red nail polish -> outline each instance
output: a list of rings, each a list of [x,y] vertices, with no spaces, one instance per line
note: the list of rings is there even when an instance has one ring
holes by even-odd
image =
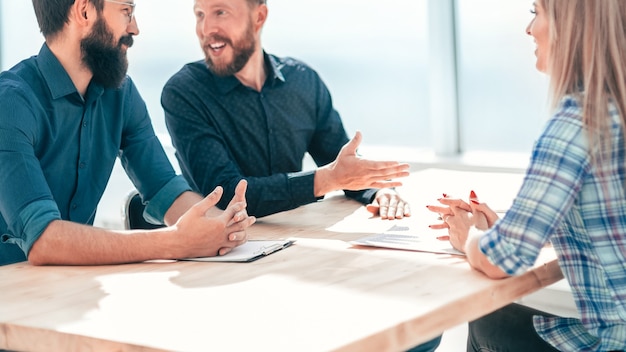
[[[472,190],[470,193],[470,199],[475,199],[477,200],[478,198],[475,192]]]
[[[443,193],[443,198],[447,198],[449,196],[445,193]]]
[[[469,200],[472,201],[470,202],[476,205],[479,205],[480,204],[477,200],[473,199]]]

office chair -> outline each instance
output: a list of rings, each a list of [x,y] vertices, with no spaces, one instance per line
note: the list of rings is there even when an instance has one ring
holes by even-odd
[[[164,225],[157,225],[149,223],[144,219],[143,214],[145,208],[145,204],[143,204],[141,197],[136,189],[133,189],[125,196],[122,211],[122,216],[125,229],[129,230],[132,229],[154,229],[164,227]]]

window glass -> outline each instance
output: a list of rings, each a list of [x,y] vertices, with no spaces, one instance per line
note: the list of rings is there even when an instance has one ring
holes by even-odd
[[[0,57],[1,70],[6,70],[13,66],[22,60],[38,53],[39,48],[43,42],[43,38],[39,31],[33,9],[31,1],[0,0],[0,45],[3,45],[0,49],[1,56]]]
[[[289,56],[302,60],[314,68],[326,83],[333,97],[335,106],[341,115],[349,134],[360,129],[364,134],[364,143],[371,145],[396,145],[418,147],[428,147],[430,143],[430,125],[428,121],[428,83],[427,0],[389,0],[385,1],[333,0],[319,0],[311,2],[288,0],[269,0],[269,16],[263,36],[263,44],[267,51],[282,56]]]
[[[532,145],[548,116],[547,77],[535,69],[534,43],[532,38],[524,32],[532,16],[529,11],[532,5],[532,0],[457,0],[457,46],[459,85],[459,106],[461,145],[463,151],[474,151],[481,150],[507,152],[530,152]]]
[[[281,56],[290,56],[301,60],[313,67],[329,87],[336,107],[343,119],[349,134],[361,129],[368,145],[385,144],[426,147],[429,143],[427,76],[427,35],[426,0],[391,0],[384,2],[366,2],[354,0],[320,0],[313,2],[286,0],[269,0],[269,17],[262,36],[262,43],[268,52]],[[167,79],[186,63],[203,57],[195,35],[195,20],[193,14],[193,0],[177,0],[174,5],[170,0],[137,1],[136,16],[140,31],[133,48],[129,50],[129,72],[145,100],[157,131],[166,133],[160,101],[161,90]],[[3,34],[2,68],[7,69],[22,59],[37,53],[43,39],[39,33],[30,1],[0,0],[4,16],[1,22]]]
[[[320,0],[311,4],[287,0],[270,0],[270,15],[263,34],[263,44],[267,51],[282,56],[291,56],[302,60],[317,70],[330,89],[337,109],[340,113],[350,134],[358,129],[364,132],[366,145],[395,145],[427,148],[432,144],[428,113],[427,0],[392,0],[384,3],[371,3],[353,0]],[[462,151],[480,150],[528,152],[547,117],[547,78],[535,70],[534,43],[524,32],[530,17],[531,0],[457,0],[457,53],[458,59],[460,134]],[[130,65],[129,72],[146,101],[157,131],[166,134],[159,100],[161,89],[166,80],[186,63],[203,58],[194,31],[193,0],[179,0],[176,7],[163,0],[138,1],[137,18],[141,32],[129,53]],[[43,40],[38,30],[30,1],[0,0],[1,13],[0,62],[4,71],[26,57],[36,54]]]

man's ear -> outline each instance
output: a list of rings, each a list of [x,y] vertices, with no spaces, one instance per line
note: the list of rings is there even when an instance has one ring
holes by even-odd
[[[79,23],[84,25],[88,24],[91,17],[95,13],[95,9],[89,0],[76,0],[74,4],[70,10],[70,18]]]
[[[257,32],[260,31],[267,19],[268,13],[268,8],[266,4],[259,4],[256,13],[255,29]]]

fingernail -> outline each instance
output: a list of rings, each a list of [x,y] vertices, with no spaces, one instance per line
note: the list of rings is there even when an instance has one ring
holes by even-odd
[[[443,198],[447,198],[449,196],[445,193],[443,193]]]
[[[476,205],[479,205],[480,204],[479,201],[478,201],[474,199],[470,199],[470,202]]]
[[[473,199],[477,200],[478,198],[475,192],[472,190],[470,193],[470,199]]]

